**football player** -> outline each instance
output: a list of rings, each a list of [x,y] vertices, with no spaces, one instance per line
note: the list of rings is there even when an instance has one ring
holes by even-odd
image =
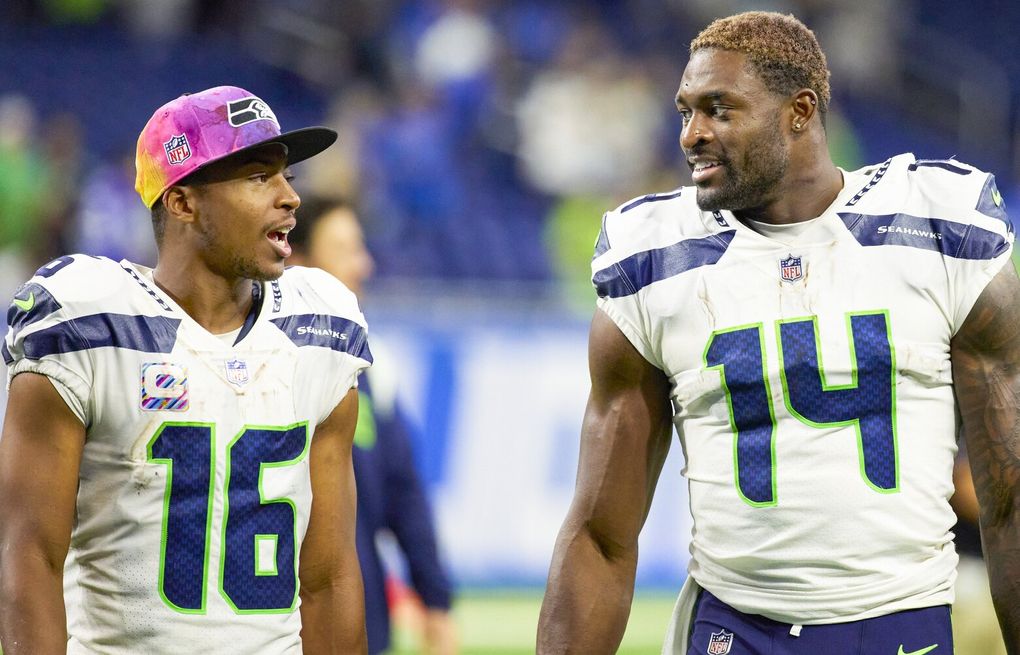
[[[712,22],[693,42],[675,100],[682,120],[680,144],[691,168],[694,186],[635,199],[606,214],[592,266],[599,299],[590,334],[591,395],[584,420],[577,491],[557,541],[539,626],[539,653],[613,653],[624,632],[633,591],[638,538],[675,426],[685,455],[693,524],[689,577],[678,601],[663,653],[892,655],[952,653],[950,615],[957,558],[953,548],[952,473],[961,416],[982,509],[982,529],[995,601],[1010,652],[1020,652],[1020,560],[1015,555],[1020,533],[1020,281],[1009,262],[1014,237],[992,175],[955,160],[924,160],[907,153],[853,172],[839,169],[828,155],[825,120],[831,97],[826,59],[812,32],[793,16],[753,11]]]
[[[151,212],[159,255],[155,269],[84,255],[65,256],[44,266],[14,296],[3,355],[10,372],[10,399],[0,446],[0,636],[5,653],[78,653],[353,653],[366,651],[362,586],[355,549],[355,487],[350,456],[358,406],[356,378],[371,362],[364,320],[353,294],[329,274],[316,269],[284,268],[299,198],[291,185],[290,166],[329,147],[337,135],[324,127],[284,132],[269,105],[246,90],[224,86],[177,98],[156,111],[138,138],[136,189]],[[62,573],[66,556],[73,564],[65,617]]]

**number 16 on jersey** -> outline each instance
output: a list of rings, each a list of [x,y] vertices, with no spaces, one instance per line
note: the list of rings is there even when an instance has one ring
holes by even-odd
[[[265,469],[295,465],[307,455],[309,442],[306,422],[283,427],[247,425],[227,446],[220,552],[219,593],[238,614],[291,612],[298,599],[296,507],[290,498],[269,499],[262,488]],[[158,591],[163,599],[175,611],[192,614],[205,614],[213,504],[215,493],[215,425],[202,423],[164,422],[148,444],[148,461],[167,467]]]

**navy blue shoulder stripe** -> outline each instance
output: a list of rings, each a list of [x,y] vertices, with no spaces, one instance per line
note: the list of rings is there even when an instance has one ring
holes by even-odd
[[[356,322],[337,316],[317,314],[299,314],[270,320],[298,347],[309,346],[328,348],[338,352],[346,353],[369,362],[373,361],[367,340],[367,331]]]
[[[930,167],[939,168],[960,175],[969,175],[973,170],[960,166],[953,160],[925,159],[917,159],[907,167],[909,171],[915,171],[920,167]]]
[[[981,213],[988,216],[1002,221],[1007,224],[1008,228],[1012,231],[1012,224],[1008,218],[1003,198],[997,188],[994,174],[988,174],[987,178],[980,193],[975,209]]]
[[[862,246],[902,246],[938,252],[949,257],[972,260],[991,260],[1009,249],[1009,241],[1000,234],[973,225],[933,218],[919,217],[901,213],[881,215],[872,215],[852,213],[839,213],[840,217],[850,232]]]
[[[683,190],[682,188],[672,192],[656,194],[649,194],[636,199],[621,207],[619,211],[622,214],[644,203],[662,201],[676,198],[680,196]]]
[[[705,237],[683,240],[669,246],[637,253],[594,274],[593,281],[600,297],[618,298],[634,294],[643,288],[655,282],[670,278],[696,268],[717,263],[728,248],[735,235],[736,230],[729,230]]]
[[[71,319],[33,333],[24,338],[22,347],[25,358],[35,360],[51,355],[105,347],[113,347],[144,352],[159,353],[170,353],[175,345],[180,319],[104,313]]]
[[[60,309],[62,305],[42,286],[33,282],[28,282],[18,289],[7,312],[7,323],[10,329],[17,330],[44,318]]]

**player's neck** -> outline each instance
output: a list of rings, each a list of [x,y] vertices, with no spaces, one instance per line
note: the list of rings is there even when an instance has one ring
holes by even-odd
[[[195,321],[212,334],[222,334],[235,330],[243,325],[253,303],[252,281],[244,278],[227,279],[198,266],[162,265],[158,263],[153,272],[153,278],[158,287],[166,293]]]
[[[813,157],[807,160],[792,157],[789,162],[786,177],[781,181],[777,190],[768,204],[746,210],[735,211],[733,215],[742,220],[748,219],[776,225],[790,224],[809,220],[819,217],[835,200],[843,188],[842,173],[826,154],[817,158]]]

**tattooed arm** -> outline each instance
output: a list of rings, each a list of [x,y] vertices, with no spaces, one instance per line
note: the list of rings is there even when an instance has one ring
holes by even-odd
[[[994,602],[1008,652],[1012,655],[1020,655],[1020,280],[1011,264],[1007,263],[985,289],[962,327],[950,344],[955,387],[975,486],[979,500],[981,532]]]

